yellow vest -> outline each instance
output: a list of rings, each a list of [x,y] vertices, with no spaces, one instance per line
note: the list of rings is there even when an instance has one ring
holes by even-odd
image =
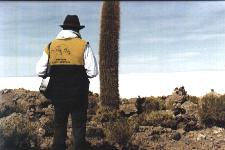
[[[50,65],[84,65],[84,51],[86,47],[87,42],[79,38],[70,38],[66,39],[57,39],[52,41],[50,45],[50,56],[49,61]],[[47,47],[46,46],[45,51],[48,55],[49,53],[49,48]]]

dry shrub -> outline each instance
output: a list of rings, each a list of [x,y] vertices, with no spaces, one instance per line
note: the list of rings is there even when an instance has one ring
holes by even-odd
[[[16,105],[12,105],[4,104],[0,106],[0,118],[5,117],[13,113],[13,112],[17,112],[17,110],[15,106]]]
[[[220,126],[225,127],[225,95],[219,96],[221,95],[217,95],[214,93],[209,93],[211,94],[207,94],[201,98],[201,99],[198,106],[198,111],[201,121],[206,127],[210,127],[216,125],[216,126]]]
[[[166,108],[167,110],[171,110],[174,109],[174,101],[172,100],[167,100]]]
[[[148,97],[147,99],[146,97],[144,109],[145,112],[149,112],[154,111],[161,110],[165,109],[165,104],[163,100],[161,98],[157,97]]]
[[[190,96],[189,94],[188,100],[193,103],[196,104],[198,104],[199,100],[199,98],[195,96]]]
[[[135,106],[138,114],[142,113],[143,111],[143,104],[145,103],[146,99],[147,98],[144,98],[138,97],[136,100]]]
[[[114,122],[107,123],[104,129],[105,135],[107,140],[114,144],[116,143],[120,145],[122,147],[126,147],[130,139],[134,132],[134,128],[132,124],[126,119],[120,119]]]
[[[139,125],[150,126],[157,126],[162,124],[163,122],[168,121],[173,119],[173,113],[171,111],[167,111],[162,110],[158,111],[155,111],[144,113],[140,115],[139,116],[137,121]]]
[[[39,119],[41,126],[45,131],[45,136],[53,136],[54,130],[54,116],[53,115],[51,116],[44,116]]]
[[[111,109],[110,107],[100,106],[97,111],[96,115],[94,116],[92,120],[98,122],[104,123],[105,122],[111,122],[115,121],[120,118],[120,113],[119,111],[115,109]]]
[[[99,96],[96,94],[91,93],[93,92],[89,92],[88,100],[89,98],[88,103],[88,114],[91,115],[95,115],[98,108],[98,105],[100,101],[99,100]]]
[[[34,132],[35,128],[30,124],[29,120],[28,120],[19,113],[14,113],[6,117],[1,118],[0,121],[0,129],[1,145],[0,149],[5,150],[9,149],[24,150],[30,150],[37,149],[37,145],[34,144],[37,143],[37,139],[35,134]]]
[[[3,94],[0,94],[0,118],[3,117],[5,117],[15,112],[25,114],[30,107],[30,106],[34,106],[38,105],[40,107],[46,107],[49,105],[49,101],[45,98],[38,92],[31,91],[23,89],[16,89],[14,90],[4,90],[7,91],[7,92]],[[0,91],[3,93],[4,89],[3,91]]]

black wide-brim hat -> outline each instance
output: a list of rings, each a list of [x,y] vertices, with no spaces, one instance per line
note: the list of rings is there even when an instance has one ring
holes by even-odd
[[[64,27],[74,29],[79,29],[79,30],[84,28],[85,26],[84,25],[80,25],[80,23],[79,19],[77,15],[67,15],[63,23],[63,25],[59,25],[63,28],[66,28]]]

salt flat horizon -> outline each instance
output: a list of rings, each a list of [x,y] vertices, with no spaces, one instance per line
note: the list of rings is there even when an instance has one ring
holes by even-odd
[[[202,96],[209,92],[213,89],[218,93],[223,94],[225,93],[225,71],[197,71],[193,72],[182,72],[160,73],[137,73],[119,74],[119,89],[121,98],[130,98],[139,96],[143,97],[156,96],[166,96],[172,94],[175,87],[184,86],[188,94],[195,96]],[[39,86],[41,81],[41,77],[0,77],[0,90],[5,89],[15,89],[22,88],[34,91],[38,91]],[[95,77],[97,78],[90,79],[90,91],[95,93],[99,93],[100,89],[99,80],[99,76]]]

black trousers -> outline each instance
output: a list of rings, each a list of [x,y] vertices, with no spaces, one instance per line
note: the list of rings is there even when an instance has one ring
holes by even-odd
[[[55,113],[54,120],[55,121],[54,128],[54,132],[52,150],[66,150],[66,143],[65,143],[67,136],[67,125],[69,114],[71,114],[72,118],[72,126],[74,139],[73,146],[73,150],[86,150],[85,145],[86,126],[87,116],[88,97],[88,93],[84,95],[80,95],[76,97],[72,98],[60,99],[55,98],[51,99],[55,109]]]

